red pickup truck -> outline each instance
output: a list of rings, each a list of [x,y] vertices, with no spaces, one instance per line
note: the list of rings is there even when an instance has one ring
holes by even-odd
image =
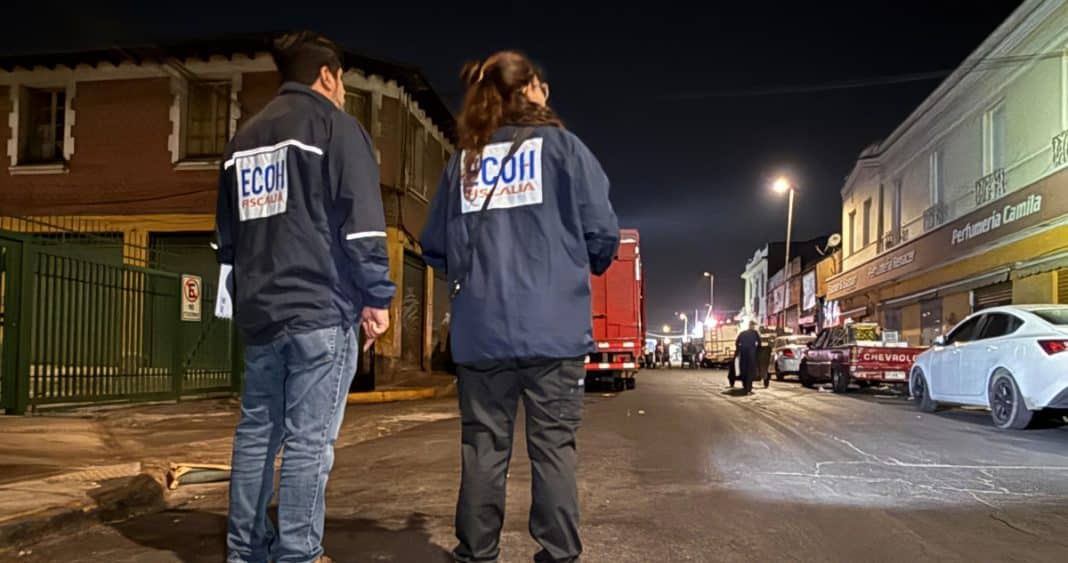
[[[908,375],[916,357],[926,349],[909,347],[904,343],[887,343],[883,341],[878,325],[871,323],[851,323],[847,325],[826,329],[810,344],[800,365],[799,376],[802,384],[808,387],[819,381],[831,381],[833,392],[844,393],[854,381],[863,386],[876,382],[895,384],[908,390]]]

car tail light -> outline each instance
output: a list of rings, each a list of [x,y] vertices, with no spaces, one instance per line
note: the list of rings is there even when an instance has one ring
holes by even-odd
[[[1048,355],[1053,355],[1064,352],[1068,352],[1068,340],[1039,340],[1038,343]]]
[[[795,354],[793,350],[788,348],[784,349],[782,353],[783,357],[789,358],[793,358]]]

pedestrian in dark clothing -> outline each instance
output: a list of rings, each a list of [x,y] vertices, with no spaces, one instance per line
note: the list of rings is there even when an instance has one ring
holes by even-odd
[[[590,274],[601,274],[610,266],[620,239],[617,219],[608,198],[608,179],[591,151],[563,125],[547,104],[549,89],[543,75],[523,54],[504,51],[463,70],[467,93],[458,122],[461,153],[450,161],[437,191],[421,241],[425,260],[435,269],[447,271],[452,291],[451,349],[456,363],[462,430],[462,475],[455,522],[458,544],[452,555],[458,562],[495,562],[500,558],[499,541],[504,516],[506,485],[518,401],[524,402],[528,451],[532,468],[532,498],[529,531],[541,548],[535,562],[577,562],[583,548],[578,533],[579,508],[576,480],[576,436],[582,414],[586,356],[593,351]]]
[[[334,458],[334,447],[344,414],[348,390],[356,370],[358,333],[361,329],[368,347],[389,328],[388,309],[395,293],[386,246],[386,228],[375,152],[369,137],[356,120],[344,112],[345,90],[342,53],[338,46],[318,34],[304,32],[284,36],[275,45],[274,59],[283,81],[277,96],[247,121],[227,145],[220,170],[216,218],[221,269],[219,316],[233,315],[245,343],[245,367],[240,419],[233,442],[227,542],[227,563],[280,562],[330,562],[321,545],[325,513],[325,489]],[[277,530],[268,515],[275,484],[275,458],[282,450]],[[225,292],[233,292],[231,301],[222,297]]]
[[[736,340],[736,352],[739,362],[739,376],[742,380],[745,392],[750,394],[753,382],[757,375],[759,362],[758,362],[761,339],[756,322],[750,322],[749,329],[740,333]]]

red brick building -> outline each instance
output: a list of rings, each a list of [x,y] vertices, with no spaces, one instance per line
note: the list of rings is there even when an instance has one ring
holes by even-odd
[[[6,165],[0,167],[0,216],[32,217],[43,221],[67,223],[75,215],[87,229],[118,234],[131,245],[169,250],[168,256],[183,256],[174,264],[157,264],[214,278],[214,256],[211,247],[219,158],[229,137],[274,96],[281,82],[267,51],[268,39],[260,35],[163,45],[142,45],[87,52],[0,57],[0,146],[5,147]],[[393,311],[394,327],[377,349],[387,366],[428,369],[433,335],[445,308],[434,306],[434,274],[422,265],[416,242],[441,171],[453,152],[453,118],[451,112],[417,69],[349,52],[346,56],[345,80],[350,92],[346,107],[372,135],[379,157],[383,198],[386,208],[393,276],[400,289]],[[0,228],[17,228],[11,220]]]

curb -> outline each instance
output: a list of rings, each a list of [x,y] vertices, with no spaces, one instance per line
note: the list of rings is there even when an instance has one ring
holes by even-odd
[[[22,546],[34,543],[51,536],[81,530],[96,524],[118,521],[165,508],[164,489],[160,482],[146,472],[135,476],[102,481],[101,486],[91,492],[91,499],[83,503],[72,503],[68,505],[43,509],[37,512],[28,512],[9,518],[0,524],[0,555],[6,550],[17,550]]]
[[[419,387],[421,388],[399,389],[353,393],[348,394],[347,404],[369,404],[432,399],[443,395],[444,388],[428,387]]]

